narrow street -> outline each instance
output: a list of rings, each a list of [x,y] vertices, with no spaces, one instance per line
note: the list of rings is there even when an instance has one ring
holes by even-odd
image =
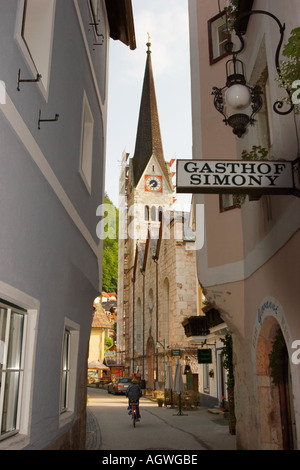
[[[154,402],[145,397],[140,399],[141,421],[136,424],[136,428],[133,427],[132,421],[127,411],[127,399],[124,395],[116,396],[108,394],[106,390],[88,387],[88,407],[87,450],[170,450],[236,450],[236,438],[229,433],[227,421],[222,416],[210,413],[207,408],[200,407],[196,410],[188,411],[183,411],[183,415],[179,416],[177,409],[161,408]]]

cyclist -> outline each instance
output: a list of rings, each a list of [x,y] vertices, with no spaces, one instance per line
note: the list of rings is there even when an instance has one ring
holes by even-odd
[[[137,382],[134,378],[126,391],[126,396],[128,397],[129,401],[129,407],[128,405],[129,414],[131,414],[131,402],[133,402],[137,403],[136,412],[137,410],[137,421],[139,421],[141,417],[139,409],[139,399],[142,395],[142,391],[140,386],[138,382]]]

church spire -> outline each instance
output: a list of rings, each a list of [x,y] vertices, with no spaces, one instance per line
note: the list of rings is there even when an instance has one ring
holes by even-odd
[[[172,188],[170,176],[164,157],[159,121],[152,67],[150,46],[151,48],[150,36],[148,32],[147,52],[147,56],[142,93],[137,133],[135,150],[132,162],[133,170],[134,186],[137,185],[152,155],[154,154],[161,168],[164,175]]]

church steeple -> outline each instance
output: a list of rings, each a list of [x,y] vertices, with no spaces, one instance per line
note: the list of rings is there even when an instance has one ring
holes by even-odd
[[[132,160],[133,178],[133,185],[137,185],[152,155],[154,154],[171,189],[172,184],[169,172],[164,157],[163,148],[160,129],[158,112],[154,82],[151,57],[151,44],[149,35],[148,34],[147,51],[147,55],[145,71],[140,108],[135,149],[134,155]]]

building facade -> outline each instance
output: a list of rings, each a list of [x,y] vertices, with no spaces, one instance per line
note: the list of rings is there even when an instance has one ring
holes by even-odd
[[[234,194],[194,194],[194,205],[205,204],[205,240],[203,248],[197,252],[197,268],[198,278],[207,298],[228,326],[233,339],[233,360],[234,364],[236,431],[238,449],[299,449],[300,429],[300,396],[299,391],[300,367],[297,358],[297,342],[300,337],[299,306],[300,242],[300,201],[296,194],[290,195],[260,195],[256,198],[237,199]],[[240,160],[244,149],[249,154],[256,145],[268,151],[267,160],[294,161],[299,157],[299,143],[296,139],[300,124],[299,117],[294,111],[288,114],[277,114],[272,105],[286,93],[278,85],[275,62],[276,49],[280,39],[280,31],[274,17],[285,23],[284,44],[288,41],[291,30],[299,25],[300,9],[297,1],[289,1],[289,10],[282,1],[239,1],[236,12],[239,17],[244,12],[243,36],[246,46],[238,58],[246,64],[246,77],[251,86],[259,85],[263,90],[263,106],[255,117],[256,121],[241,138],[237,138],[223,121],[213,104],[212,87],[224,87],[226,81],[225,64],[229,58],[224,45],[227,41],[225,8],[232,2],[220,2],[220,11],[216,2],[189,0],[193,131],[193,158],[208,160]],[[235,50],[240,47],[239,39],[232,33]]]
[[[111,6],[114,2],[99,0],[10,0],[0,4],[1,43],[0,47],[1,83],[5,89],[0,103],[1,213],[2,226],[0,246],[1,259],[0,278],[0,420],[1,424],[0,449],[83,449],[85,445],[85,425],[88,346],[93,312],[93,301],[99,294],[102,265],[101,244],[95,233],[97,208],[104,200],[105,153],[107,108],[107,68],[110,36],[135,48],[131,2],[119,2],[112,16]]]
[[[120,209],[118,306],[117,347],[119,358],[125,365],[125,374],[139,373],[147,388],[163,390],[166,374],[165,363],[169,361],[175,366],[175,359],[172,355],[172,350],[178,350],[183,360],[190,352],[190,347],[185,336],[182,323],[185,317],[197,314],[197,291],[194,240],[194,235],[188,228],[187,214],[172,211],[173,201],[173,187],[169,164],[165,161],[159,123],[152,67],[150,43],[147,43],[147,56],[137,132],[135,152],[133,158],[129,158],[129,154],[124,153],[120,182]]]

